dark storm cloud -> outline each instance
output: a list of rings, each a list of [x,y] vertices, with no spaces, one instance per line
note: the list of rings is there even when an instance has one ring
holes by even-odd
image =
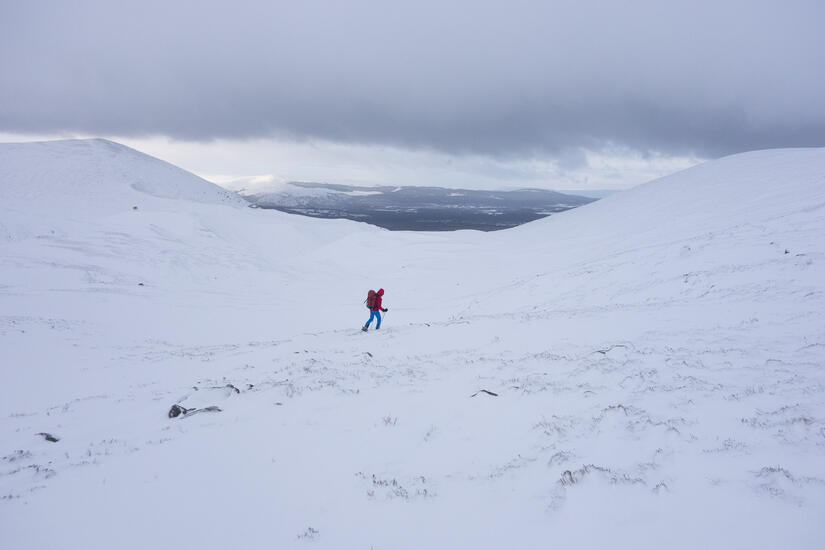
[[[132,136],[158,134],[193,140],[278,136],[297,139],[320,138],[352,143],[379,144],[494,155],[557,154],[578,147],[624,146],[646,151],[715,155],[765,147],[825,145],[825,9],[822,2],[626,2],[442,2],[409,2],[402,8],[391,2],[137,2],[127,7],[115,2],[0,2],[0,130],[8,132],[69,132]]]

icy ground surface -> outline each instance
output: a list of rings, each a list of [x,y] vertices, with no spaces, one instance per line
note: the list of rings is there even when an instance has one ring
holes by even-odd
[[[108,141],[0,145],[0,547],[5,548],[706,548],[822,548],[825,523],[825,149],[767,151],[728,157],[566,213],[497,234],[424,234],[387,232],[352,222],[303,218],[248,208],[205,181]],[[361,333],[366,290],[382,286],[389,311],[381,330]],[[174,403],[190,412],[175,418],[166,416]]]

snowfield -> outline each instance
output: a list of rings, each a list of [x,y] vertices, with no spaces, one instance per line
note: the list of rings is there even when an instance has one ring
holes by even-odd
[[[825,149],[772,150],[736,155],[691,169],[580,208],[499,233],[394,233],[346,220],[322,220],[245,207],[243,200],[182,170],[112,142],[90,140],[0,145],[0,522],[1,548],[634,548],[822,548],[825,531]],[[362,334],[367,289],[383,287],[389,311],[380,330]]]

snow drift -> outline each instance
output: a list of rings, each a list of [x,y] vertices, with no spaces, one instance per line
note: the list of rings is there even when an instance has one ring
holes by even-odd
[[[824,537],[825,490],[825,149],[765,151],[727,157],[553,217],[500,233],[417,234],[388,232],[353,222],[311,219],[246,208],[207,182],[108,141],[0,145],[0,225],[0,369],[0,536],[5,546],[20,548],[270,547],[477,548],[618,547],[817,548]],[[383,286],[389,311],[381,331],[360,332],[367,289]],[[174,405],[200,414],[169,416]]]

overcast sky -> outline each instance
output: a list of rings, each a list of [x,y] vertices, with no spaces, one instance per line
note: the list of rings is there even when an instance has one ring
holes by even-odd
[[[7,140],[57,136],[103,136],[127,143],[199,173],[219,177],[274,173],[287,179],[397,183],[479,184],[485,186],[624,187],[706,159],[742,151],[774,147],[825,146],[825,1],[587,1],[331,2],[208,2],[57,2],[0,0],[0,137]]]

